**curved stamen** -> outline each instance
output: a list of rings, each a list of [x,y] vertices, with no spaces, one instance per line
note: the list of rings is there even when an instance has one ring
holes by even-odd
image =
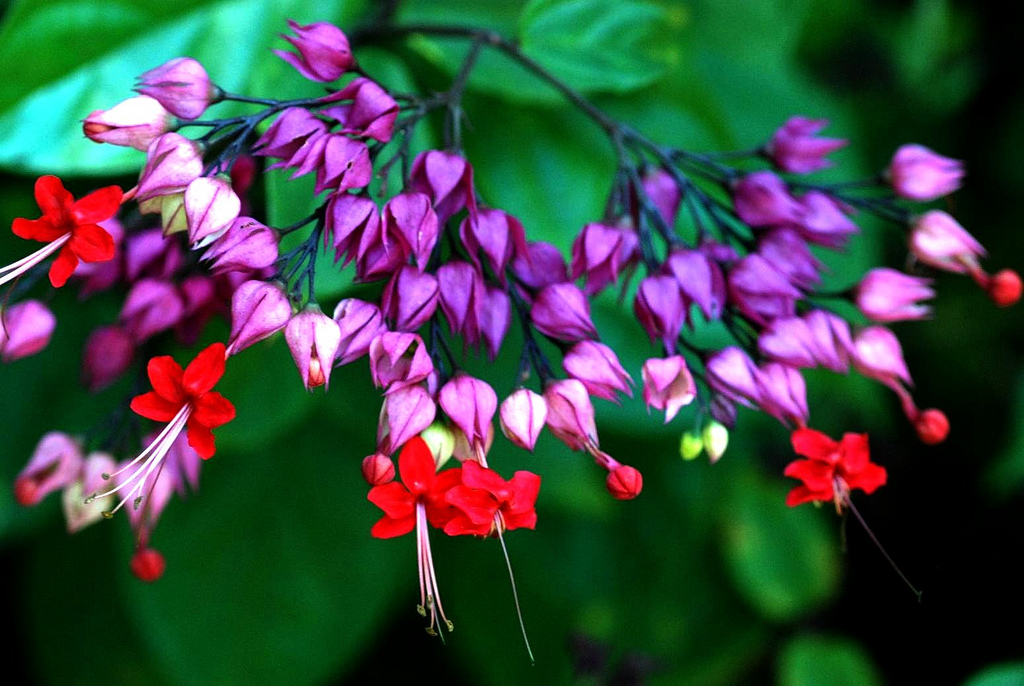
[[[64,245],[70,238],[71,234],[68,233],[42,247],[42,248],[24,258],[4,267],[0,267],[0,286],[17,278],[45,259]]]

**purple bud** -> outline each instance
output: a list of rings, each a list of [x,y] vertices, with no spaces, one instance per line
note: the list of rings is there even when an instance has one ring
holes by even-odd
[[[658,210],[667,228],[671,229],[674,227],[681,200],[681,195],[679,187],[672,175],[660,168],[648,172],[643,179],[643,189]]]
[[[981,244],[952,217],[948,213],[938,210],[932,210],[919,217],[912,226],[910,237],[910,250],[914,257],[923,263],[935,268],[955,273],[967,273],[978,269],[978,259],[986,254]]]
[[[252,147],[256,156],[266,156],[280,158],[281,162],[271,165],[269,169],[293,166],[288,163],[311,138],[318,138],[327,132],[327,125],[305,108],[293,107],[284,110]]]
[[[79,295],[83,300],[95,293],[102,292],[112,287],[120,280],[122,273],[122,259],[112,259],[105,262],[86,263],[81,262],[73,275],[80,280]],[[115,217],[98,223],[113,238],[117,254],[121,254],[124,241],[124,228],[120,221]]]
[[[803,317],[814,342],[815,356],[818,363],[831,371],[844,374],[848,372],[850,358],[853,352],[853,344],[848,321],[833,313],[820,310],[813,310]]]
[[[94,142],[123,146],[129,146],[144,152],[153,141],[171,128],[172,116],[157,100],[146,96],[137,96],[121,102],[108,110],[96,110],[89,114],[83,122],[83,133]]]
[[[338,365],[347,364],[367,354],[371,343],[378,335],[386,331],[380,310],[376,305],[357,299],[344,299],[338,303],[333,314],[334,320],[338,323],[341,334],[338,359]]]
[[[713,354],[706,362],[706,376],[709,388],[730,400],[749,406],[761,403],[761,391],[758,381],[760,373],[746,352],[735,346],[729,346]]]
[[[711,398],[710,409],[711,418],[730,429],[735,426],[737,415],[737,410],[736,405],[732,401],[721,395],[716,394]]]
[[[524,285],[534,290],[539,290],[551,284],[563,283],[569,280],[566,262],[557,247],[549,243],[543,242],[529,242],[526,252],[515,256],[512,267],[514,273]]]
[[[780,170],[791,173],[804,174],[832,166],[826,158],[829,154],[847,145],[848,141],[844,139],[818,138],[814,136],[829,124],[827,119],[812,119],[795,115],[776,131],[766,147],[766,154]]]
[[[239,216],[223,235],[212,243],[203,256],[203,260],[209,262],[211,272],[217,274],[233,271],[255,272],[272,266],[278,258],[278,235],[276,231],[248,216]]]
[[[638,238],[633,231],[596,223],[591,223],[584,226],[572,245],[571,275],[574,280],[585,274],[586,279],[586,295],[593,295],[618,279],[619,273],[637,260],[639,256]]]
[[[189,184],[184,195],[184,203],[189,232],[189,242],[195,248],[203,247],[222,235],[239,215],[241,207],[240,199],[231,187],[229,179],[223,178],[200,177]]]
[[[533,451],[539,435],[545,424],[547,416],[547,404],[543,396],[524,388],[520,388],[507,397],[500,406],[500,425],[503,433],[514,445]]]
[[[132,339],[122,328],[115,326],[106,326],[95,329],[86,341],[83,359],[83,383],[89,391],[95,393],[105,388],[115,381],[131,364],[134,354],[134,345]]]
[[[810,191],[799,199],[802,210],[800,218],[793,226],[807,241],[833,249],[844,249],[850,235],[857,233],[859,229],[849,218],[842,207],[827,194],[817,191]]]
[[[563,367],[569,376],[582,382],[590,395],[610,400],[616,400],[616,393],[621,392],[632,398],[632,379],[622,366],[613,350],[604,344],[592,341],[581,341],[572,346],[563,358]]]
[[[412,167],[408,189],[426,194],[432,202],[439,222],[443,224],[464,207],[468,207],[471,215],[476,213],[476,203],[473,185],[473,167],[464,159],[457,154],[434,150],[429,150],[417,155]]]
[[[908,275],[890,268],[877,268],[868,272],[855,289],[855,300],[858,307],[865,316],[874,321],[884,323],[897,321],[923,319],[929,317],[931,313],[930,307],[918,302],[935,296],[935,291],[929,287],[931,280]]]
[[[505,282],[505,269],[514,254],[522,254],[527,251],[524,228],[519,220],[501,210],[493,209],[480,209],[477,213],[468,215],[460,224],[460,237],[475,266],[481,267],[479,252],[483,253],[491,269],[501,282]]]
[[[758,337],[758,347],[761,353],[767,357],[794,367],[815,367],[818,363],[817,349],[814,338],[806,321],[798,316],[774,319]]]
[[[482,275],[478,269],[471,264],[460,260],[453,260],[441,266],[437,271],[437,279],[440,291],[440,304],[452,332],[466,335],[471,339],[479,340],[479,326],[486,289]]]
[[[56,318],[46,305],[37,300],[27,300],[15,304],[5,309],[0,307],[0,361],[9,362],[36,354],[45,348],[49,343],[56,325]]]
[[[531,321],[538,331],[555,339],[571,342],[597,337],[597,332],[591,319],[589,302],[583,292],[572,283],[558,283],[544,287],[537,295],[530,312]]]
[[[757,252],[777,270],[792,284],[802,288],[808,289],[820,282],[820,272],[823,266],[813,255],[805,242],[795,230],[788,228],[777,228],[767,232],[759,239]]]
[[[288,63],[307,79],[320,82],[328,82],[336,80],[349,69],[353,62],[347,37],[338,27],[326,22],[318,22],[306,25],[301,25],[294,21],[288,20],[289,26],[296,36],[281,35],[298,50],[298,54],[274,49],[276,55]]]
[[[141,75],[135,89],[140,94],[152,97],[171,113],[183,119],[192,120],[201,116],[208,106],[218,99],[218,90],[211,82],[203,66],[196,59],[181,57],[169,61]]]
[[[592,402],[582,382],[575,379],[564,379],[549,383],[545,388],[544,395],[548,410],[546,419],[549,430],[572,450],[582,450],[588,447],[596,448],[598,444],[597,432]]]
[[[197,143],[177,133],[166,133],[153,141],[147,148],[146,161],[140,177],[135,198],[139,201],[183,192],[190,183],[201,175],[203,171],[202,151]]]
[[[691,403],[696,396],[696,388],[694,380],[683,357],[678,355],[665,358],[652,358],[647,360],[642,368],[643,390],[643,397],[647,407],[665,411],[665,423],[671,421],[681,408]]]
[[[430,426],[436,415],[436,404],[426,389],[419,385],[411,385],[395,389],[385,397],[378,429],[378,452],[389,455],[401,447],[411,438],[419,434]]]
[[[328,203],[326,213],[324,239],[326,248],[332,239],[335,252],[335,262],[339,261],[345,255],[345,265],[357,258],[357,248],[365,234],[372,236],[380,236],[380,215],[374,202],[369,198],[344,192],[340,192],[332,195]]]
[[[647,277],[641,281],[634,302],[634,313],[640,323],[647,332],[652,342],[660,339],[670,353],[675,353],[677,340],[686,316],[686,312],[680,288],[675,278],[665,275]]]
[[[175,476],[174,481],[175,491],[182,497],[187,496],[186,485],[194,492],[199,488],[199,472],[203,460],[189,444],[185,434],[181,434],[172,444],[165,460],[166,468]]]
[[[330,374],[341,343],[341,334],[338,324],[331,318],[326,315],[315,305],[311,305],[291,318],[285,328],[285,338],[303,383],[307,390],[323,385],[326,391],[329,387]]]
[[[464,434],[470,446],[483,445],[487,440],[489,433],[493,431],[492,423],[497,406],[497,398],[493,389],[485,382],[460,372],[441,388],[438,397],[439,404],[451,420]]]
[[[173,283],[168,281],[145,278],[135,283],[127,295],[119,317],[119,322],[135,343],[140,343],[155,335],[176,325],[184,314],[185,305],[181,295]]]
[[[371,375],[377,388],[385,388],[385,393],[390,394],[398,390],[425,380],[434,369],[433,364],[422,340],[417,334],[387,331],[377,336],[371,343],[369,349]]]
[[[318,194],[326,189],[335,189],[342,191],[366,186],[372,178],[372,165],[366,143],[341,135],[332,135],[327,137],[324,147],[322,164],[317,167],[314,193]]]
[[[871,326],[863,329],[857,333],[853,341],[854,349],[853,359],[856,370],[864,376],[877,380],[891,387],[897,387],[900,381],[911,384],[911,378],[903,357],[902,349],[896,336],[889,329],[879,326]]]
[[[235,354],[285,327],[292,315],[291,305],[285,292],[280,286],[268,282],[252,280],[241,284],[233,295],[231,304],[232,326],[227,351],[229,355]]]
[[[763,366],[757,379],[761,392],[760,406],[767,413],[785,424],[806,425],[809,415],[806,399],[806,388],[804,380],[799,370],[783,364],[772,362]]]
[[[503,289],[495,287],[487,287],[485,293],[480,312],[479,326],[481,335],[488,352],[488,357],[492,362],[496,357],[511,324],[511,304],[509,296]]]
[[[682,293],[687,301],[695,302],[709,321],[719,319],[726,299],[726,283],[720,265],[703,250],[677,250],[670,253],[665,266],[675,279]]]
[[[330,102],[350,99],[350,103],[336,106],[323,110],[323,114],[339,121],[342,125],[340,133],[372,138],[378,141],[387,142],[391,139],[395,121],[399,112],[399,105],[380,85],[365,77],[358,77],[339,91],[324,99]]]
[[[66,434],[58,432],[53,432],[45,434],[36,447],[30,460],[16,478],[14,488],[16,500],[23,506],[35,505],[51,492],[66,487],[78,478],[81,472],[83,459],[79,443]]]
[[[213,315],[220,313],[225,309],[224,304],[227,298],[221,298],[217,292],[217,285],[214,278],[201,274],[194,274],[182,280],[179,289],[185,305],[183,316],[176,326],[175,333],[179,341],[184,345],[194,345],[206,324]]]
[[[755,253],[748,255],[735,264],[729,272],[727,278],[729,298],[742,313],[759,324],[764,325],[776,318],[793,316],[795,312],[795,302],[801,295],[800,291],[793,286],[786,277],[762,256]]]
[[[149,229],[132,235],[127,239],[124,251],[126,277],[129,282],[134,282],[145,274],[153,278],[170,279],[184,260],[181,251],[176,243],[167,240],[160,229]]]
[[[384,207],[383,214],[385,249],[403,253],[405,256],[412,255],[420,271],[424,270],[438,237],[438,217],[430,205],[430,199],[422,193],[402,193],[392,198]],[[388,245],[387,239],[392,239],[400,245]]]
[[[381,305],[384,316],[392,324],[391,328],[396,331],[414,331],[431,318],[437,308],[439,294],[438,277],[428,273],[422,273],[410,265],[404,265],[396,272],[385,288],[382,296]]]
[[[770,171],[760,171],[749,174],[736,183],[733,188],[733,200],[736,213],[746,223],[753,227],[771,226],[796,222],[800,215],[800,206],[790,193],[787,185],[780,177]]]
[[[964,173],[962,162],[938,154],[926,147],[914,144],[906,144],[897,149],[887,171],[887,175],[897,196],[922,202],[929,202],[954,192],[959,189]]]

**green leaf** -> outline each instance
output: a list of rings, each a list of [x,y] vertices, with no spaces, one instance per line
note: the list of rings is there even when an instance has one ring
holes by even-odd
[[[839,578],[839,565],[836,554],[837,542],[813,507],[788,508],[784,504],[786,491],[779,483],[766,480],[751,471],[738,476],[735,487],[722,512],[724,531],[722,545],[728,571],[740,593],[766,618],[777,621],[789,621],[818,607],[831,597],[837,589]]]
[[[1010,662],[1001,664],[988,666],[972,676],[964,682],[963,686],[1024,686],[1024,662]]]
[[[793,638],[783,649],[778,659],[777,686],[881,686],[882,680],[868,653],[856,642],[847,638],[804,635]]]

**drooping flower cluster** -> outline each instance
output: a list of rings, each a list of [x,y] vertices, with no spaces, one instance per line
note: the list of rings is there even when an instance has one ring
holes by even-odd
[[[941,442],[950,428],[941,410],[917,408],[899,341],[886,324],[930,317],[933,279],[878,265],[841,295],[821,293],[822,251],[842,252],[858,231],[854,212],[873,214],[906,230],[909,253],[919,265],[970,276],[1001,307],[1020,298],[1021,279],[1009,269],[990,275],[980,267],[984,250],[951,215],[936,209],[911,210],[905,201],[928,203],[959,189],[962,165],[918,145],[901,146],[878,180],[861,184],[819,184],[801,176],[828,167],[846,140],[818,137],[827,121],[794,116],[751,154],[716,157],[660,146],[630,128],[600,119],[615,140],[619,163],[605,216],[581,227],[567,260],[554,245],[529,239],[529,228],[503,209],[488,206],[474,183],[474,167],[461,151],[461,79],[446,94],[394,96],[357,66],[345,33],[328,23],[290,24],[293,51],[274,51],[302,76],[320,85],[342,81],[317,97],[283,101],[227,93],[191,58],[176,59],[140,75],[135,97],[85,118],[83,133],[96,142],[133,147],[146,153],[137,185],[125,192],[110,186],[75,201],[56,177],[44,176],[35,184],[41,219],[15,219],[13,233],[48,245],[0,270],[0,284],[12,284],[0,316],[0,361],[9,362],[43,350],[57,322],[43,301],[24,297],[47,268],[54,288],[74,277],[83,296],[118,288],[126,294],[117,322],[99,326],[86,341],[83,382],[96,393],[134,367],[154,389],[129,401],[135,413],[164,425],[135,458],[118,463],[109,450],[123,441],[128,425],[98,449],[63,434],[48,434],[14,486],[18,501],[28,506],[62,488],[69,529],[75,530],[125,505],[138,542],[131,570],[145,581],[161,576],[165,560],[150,544],[153,526],[172,495],[197,486],[199,463],[215,453],[212,430],[234,418],[234,406],[213,389],[231,357],[282,331],[304,388],[328,390],[334,368],[363,359],[383,397],[373,452],[360,463],[371,501],[384,512],[371,534],[384,539],[417,532],[422,614],[430,613],[430,631],[449,622],[441,606],[428,533],[431,526],[453,536],[489,537],[536,526],[540,476],[521,470],[507,481],[487,465],[496,422],[509,443],[533,452],[544,429],[572,450],[586,452],[601,469],[607,492],[620,501],[637,497],[644,487],[641,472],[601,449],[593,398],[614,402],[633,396],[634,380],[591,318],[591,299],[610,288],[631,296],[635,320],[656,348],[639,371],[643,401],[672,421],[690,404],[697,408],[680,446],[684,457],[722,458],[740,405],[765,412],[791,428],[798,460],[784,472],[804,482],[789,495],[788,505],[828,500],[843,508],[853,488],[871,492],[886,481],[886,472],[868,459],[866,434],[847,434],[839,443],[812,429],[802,369],[820,367],[843,374],[852,369],[891,388],[924,443]],[[312,175],[318,208],[285,228],[270,227],[255,217],[248,193],[259,173]],[[523,333],[516,378],[485,380],[466,374],[455,351],[497,359],[515,322]],[[344,298],[325,311],[317,299],[317,267],[321,250],[376,295]],[[185,369],[167,355],[135,360],[173,335],[183,345],[194,346],[211,317],[230,314],[230,337],[203,349]],[[415,150],[411,135],[435,109],[449,117],[443,149]],[[199,121],[209,108],[223,101],[259,106],[252,115]],[[732,339],[720,348],[700,347],[695,334],[709,322],[719,322]],[[819,305],[827,297],[848,298],[864,318],[853,322]],[[523,57],[512,44],[487,41],[514,59]],[[139,210],[114,216],[129,201]],[[206,129],[197,139],[179,132]]]

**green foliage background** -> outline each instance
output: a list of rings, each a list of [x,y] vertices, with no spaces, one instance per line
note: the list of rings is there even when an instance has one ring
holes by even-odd
[[[922,403],[944,407],[955,426],[948,444],[928,450],[914,441],[892,398],[859,378],[809,373],[813,425],[830,433],[870,430],[875,458],[890,470],[890,484],[860,506],[925,597],[919,606],[860,530],[850,526],[843,555],[838,520],[827,510],[785,508],[781,469],[791,457],[781,426],[745,412],[719,465],[681,462],[676,446],[689,416],[664,427],[639,401],[597,407],[604,447],[645,473],[645,494],[633,503],[614,503],[604,492],[600,470],[545,437],[532,456],[497,444],[492,462],[504,474],[523,467],[543,474],[539,530],[508,536],[537,665],[531,668],[521,645],[503,560],[494,541],[435,540],[442,596],[456,629],[445,647],[420,633],[413,540],[375,541],[367,533],[378,512],[366,499],[357,463],[372,450],[379,399],[361,363],[339,371],[328,397],[304,395],[282,340],[269,341],[232,360],[222,391],[237,404],[239,419],[218,431],[220,451],[204,468],[201,492],[165,512],[154,542],[169,559],[166,578],[148,587],[129,576],[130,535],[123,520],[64,536],[56,496],[32,511],[16,507],[9,489],[0,489],[0,536],[6,571],[5,615],[18,629],[15,664],[32,683],[356,683],[437,674],[453,683],[566,683],[586,654],[596,667],[580,681],[597,684],[646,673],[654,683],[877,684],[936,671],[947,682],[1020,657],[1021,641],[985,627],[988,608],[1021,600],[1016,569],[1003,549],[1018,547],[1024,448],[1020,310],[998,311],[964,279],[940,277],[936,320],[898,327]],[[405,0],[397,20],[468,24],[498,29],[614,115],[663,142],[695,150],[742,148],[760,143],[791,113],[826,117],[854,145],[836,156],[847,179],[884,167],[896,145],[914,140],[968,161],[970,184],[953,199],[960,219],[991,250],[993,265],[1021,269],[1018,209],[1024,178],[1016,153],[1024,142],[1024,89],[999,74],[999,60],[1016,49],[1005,28],[969,3],[818,0],[532,0]],[[37,173],[59,173],[79,192],[113,177],[129,187],[143,157],[135,151],[94,145],[80,135],[80,119],[128,96],[135,75],[178,55],[194,56],[229,91],[280,98],[316,91],[269,52],[288,19],[332,21],[349,31],[378,9],[359,0],[178,0],[25,0],[9,3],[0,30],[0,225],[35,213],[30,184]],[[601,133],[510,61],[487,52],[470,82],[466,144],[484,200],[521,218],[531,236],[567,248],[580,225],[601,215],[614,161]],[[41,434],[50,429],[83,432],[123,401],[127,383],[93,397],[77,386],[82,343],[92,326],[115,319],[119,302],[111,293],[79,304],[68,291],[52,297],[61,324],[44,354],[0,368],[0,481],[11,483]],[[466,51],[465,42],[416,38],[402,46],[355,48],[366,69],[391,88],[444,90]],[[879,258],[902,264],[905,240],[886,227],[866,222],[849,255],[829,259],[834,284],[846,286]],[[598,325],[636,379],[650,348],[627,311],[610,298],[596,304]],[[267,216],[281,226],[307,213],[310,186],[270,175],[265,183]],[[968,612],[988,648],[978,653],[957,651],[951,616]],[[1010,661],[977,675],[970,684],[1022,683],[1024,668]],[[486,366],[468,359],[502,394],[512,389],[513,363]],[[351,290],[347,275],[320,285],[325,310]],[[0,237],[0,263],[24,248],[5,231]],[[432,145],[437,132],[425,131],[417,144]]]

